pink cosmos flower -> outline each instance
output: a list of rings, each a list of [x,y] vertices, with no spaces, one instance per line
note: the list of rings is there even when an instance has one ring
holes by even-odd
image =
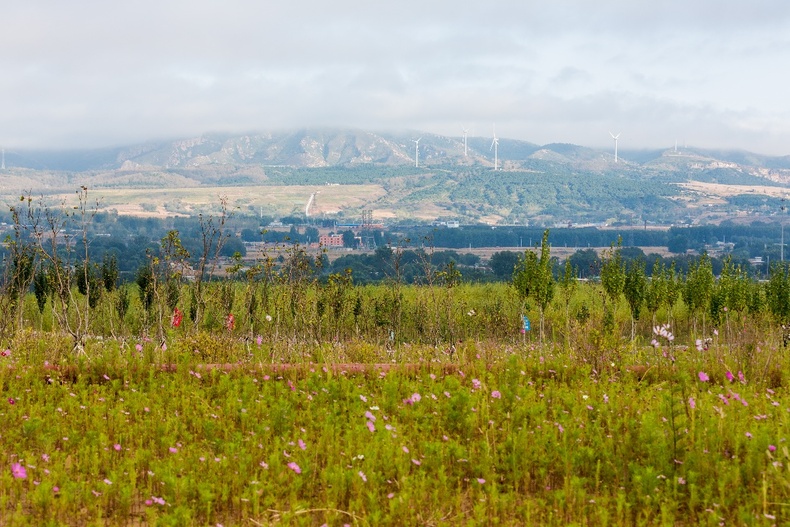
[[[745,383],[745,377],[742,371],[739,371],[738,374],[739,381],[742,383]]]
[[[403,446],[402,448],[403,452],[408,454],[409,452],[409,450],[407,446]]]
[[[491,397],[495,399],[500,399],[501,397],[501,393],[497,390],[493,390],[491,394]]]
[[[367,482],[367,478],[363,471],[359,471],[358,473],[359,477],[364,481],[362,482]]]
[[[288,462],[287,467],[297,474],[301,474],[302,471],[298,464],[294,462]]]
[[[53,493],[59,493],[59,489],[60,490],[58,486],[54,486],[52,490],[53,490]]]
[[[258,346],[262,345],[262,335],[258,335],[256,339],[256,342]]]
[[[375,432],[375,426],[373,422],[371,421],[367,421],[366,425],[370,432]]]
[[[695,409],[696,405],[695,401],[693,397],[689,397],[688,403],[690,408],[693,409]]]
[[[699,380],[703,382],[708,382],[709,380],[709,375],[702,371],[701,370],[698,374]]]
[[[734,376],[731,371],[727,371],[725,375],[728,381],[732,382],[734,380]]]
[[[169,452],[174,454],[178,452],[178,449],[174,447],[169,447]]]
[[[376,421],[376,417],[370,411],[366,411],[365,414],[364,414],[367,419],[373,422],[375,422]]]
[[[482,485],[483,484],[485,484],[486,480],[483,478],[477,478],[477,482]]]
[[[27,475],[26,468],[19,463],[14,463],[11,468],[12,476],[16,479],[26,479]]]
[[[476,378],[472,380],[472,383],[473,389],[479,389],[481,386],[481,382],[477,379]]]
[[[306,443],[301,439],[298,440],[298,445],[300,449],[305,450],[306,450]]]
[[[166,502],[165,502],[164,498],[161,498],[152,496],[151,500],[155,503],[161,505],[165,505]]]
[[[114,447],[113,447],[115,451],[121,451],[121,447],[122,448],[120,444],[114,444]]]
[[[103,481],[104,483],[108,485],[112,485],[112,481],[107,478],[106,477]]]
[[[418,466],[422,465],[420,461],[416,459],[411,459],[412,463]]]
[[[135,346],[135,348],[137,352],[141,352],[143,351],[143,347],[142,344],[138,343]]]
[[[776,446],[771,444],[771,445],[768,446],[768,450],[771,452],[777,451],[776,450]]]
[[[747,438],[748,439],[752,439],[753,436],[752,435],[750,432],[746,432],[745,435]]]

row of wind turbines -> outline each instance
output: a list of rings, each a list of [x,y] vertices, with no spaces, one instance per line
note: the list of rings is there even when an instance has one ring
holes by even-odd
[[[492,128],[493,134],[493,140],[489,151],[494,151],[494,169],[495,171],[499,170],[498,161],[498,145],[499,141],[496,135],[495,124]],[[618,163],[618,141],[622,132],[620,132],[616,135],[609,131],[610,135],[614,141],[614,159],[615,163]],[[467,139],[469,130],[462,126],[464,153],[464,157],[468,157],[468,146]],[[415,143],[415,167],[419,168],[419,143],[423,137],[411,141]]]
[[[498,164],[498,138],[497,138],[494,125],[493,132],[493,141],[490,150],[493,149],[494,155],[494,169],[495,171],[499,169]],[[468,144],[467,142],[468,132],[467,128],[462,127],[463,135],[464,157],[468,157]],[[422,138],[421,137],[416,140],[412,140],[415,144],[415,167],[419,168],[419,143]]]

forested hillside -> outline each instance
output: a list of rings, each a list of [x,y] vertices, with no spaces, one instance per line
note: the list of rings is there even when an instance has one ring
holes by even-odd
[[[714,223],[738,216],[772,217],[780,211],[790,173],[790,158],[762,156],[746,152],[705,150],[689,148],[633,152],[623,151],[616,163],[612,152],[561,143],[542,145],[503,138],[499,139],[496,168],[490,138],[469,137],[465,151],[463,139],[415,132],[389,133],[335,129],[306,129],[298,131],[241,135],[213,135],[91,151],[53,152],[6,152],[6,169],[0,173],[3,192],[8,203],[21,193],[43,194],[58,202],[84,184],[104,200],[106,210],[127,214],[192,215],[207,210],[209,198],[229,193],[223,189],[251,187],[230,203],[244,211],[277,216],[301,213],[353,222],[366,209],[383,221],[411,221],[456,220],[464,223],[553,225],[579,223],[636,225]],[[315,211],[304,211],[310,195],[319,195]],[[158,191],[141,195],[122,193],[131,189]]]

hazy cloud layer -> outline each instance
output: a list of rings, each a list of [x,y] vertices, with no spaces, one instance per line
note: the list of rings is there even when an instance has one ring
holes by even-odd
[[[455,2],[440,0],[387,3],[344,0],[275,2],[255,0],[143,0],[121,3],[92,0],[13,0],[3,8],[3,30],[0,34],[0,143],[9,148],[98,146],[219,131],[240,132],[312,126],[353,126],[380,130],[405,128],[458,136],[463,124],[475,135],[489,135],[495,121],[498,135],[541,143],[570,142],[591,146],[609,145],[608,131],[621,132],[620,148],[667,147],[678,141],[697,146],[742,148],[770,154],[790,154],[790,99],[786,94],[790,48],[790,3],[783,0],[671,0],[651,3],[614,0]]]

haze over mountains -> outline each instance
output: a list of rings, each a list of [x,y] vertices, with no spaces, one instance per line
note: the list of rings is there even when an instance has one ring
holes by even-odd
[[[70,171],[74,172],[148,167],[160,169],[202,167],[209,165],[279,165],[300,168],[373,165],[413,165],[415,160],[415,139],[419,138],[420,164],[425,166],[493,164],[492,137],[468,137],[468,156],[464,156],[463,138],[415,132],[394,133],[322,128],[282,132],[273,132],[236,135],[224,134],[206,134],[195,137],[91,150],[55,150],[5,151],[6,166],[37,170]],[[744,151],[700,149],[683,146],[661,150],[629,150],[621,144],[618,153],[619,161],[627,166],[642,166],[649,168],[697,169],[719,165],[767,176],[766,170],[790,170],[790,156],[767,156]],[[613,150],[594,149],[572,144],[558,143],[539,145],[525,141],[499,138],[498,155],[505,169],[517,169],[524,161],[556,163],[603,170],[614,163]]]
[[[790,180],[790,156],[775,157],[735,150],[705,150],[681,146],[658,150],[631,151],[620,147],[616,163],[613,151],[559,143],[543,145],[500,137],[497,149],[499,171],[495,171],[491,137],[468,137],[466,156],[463,138],[408,131],[397,133],[347,129],[316,128],[293,131],[237,135],[214,134],[105,149],[70,151],[7,151],[0,181],[7,197],[26,190],[36,194],[65,194],[81,184],[105,193],[122,189],[166,189],[173,195],[142,193],[142,197],[118,196],[115,205],[138,199],[150,200],[140,209],[159,214],[190,214],[200,209],[186,190],[262,186],[287,190],[288,198],[275,198],[274,189],[256,197],[244,196],[237,205],[276,216],[306,212],[305,204],[312,193],[321,193],[312,213],[350,218],[369,208],[378,218],[430,220],[440,218],[489,223],[599,223],[654,224],[714,222],[739,216],[748,220],[772,216],[783,206],[786,186]],[[415,167],[415,139],[419,139],[419,167]],[[137,213],[136,209],[124,209],[125,213]]]

